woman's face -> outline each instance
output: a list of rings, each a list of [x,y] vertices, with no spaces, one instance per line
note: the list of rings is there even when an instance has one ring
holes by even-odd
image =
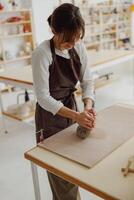
[[[61,42],[60,45],[60,49],[63,50],[68,49],[66,50],[71,49],[75,46],[75,45],[80,39],[81,38],[77,38],[73,41],[69,42]]]
[[[70,41],[66,41],[64,40],[62,35],[61,34],[57,34],[56,36],[57,40],[57,46],[58,46],[60,50],[66,50],[64,49],[68,50],[74,47],[76,43],[80,40],[81,36],[80,34],[76,37]]]

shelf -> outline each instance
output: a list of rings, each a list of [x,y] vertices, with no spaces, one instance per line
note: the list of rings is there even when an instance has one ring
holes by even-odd
[[[122,38],[119,38],[119,41],[122,41],[128,39],[130,37],[126,37]]]
[[[96,4],[90,4],[86,5],[82,4],[78,4],[80,8],[81,7],[85,9],[94,8],[92,9],[96,8],[95,9],[103,8],[101,9],[106,8],[128,8],[132,5],[130,4],[125,4],[115,3],[117,4],[110,5],[100,4],[102,5]]]
[[[88,24],[88,26],[92,27],[99,26],[101,25],[99,24]]]
[[[106,32],[101,33],[104,35],[107,34],[118,33],[115,31],[108,31]]]
[[[32,58],[31,57],[31,55],[27,55],[29,56],[20,57],[13,59],[9,60],[5,60],[4,62],[5,64],[18,61],[28,59]]]
[[[132,29],[129,27],[120,27],[122,28],[118,27],[119,31],[123,31],[130,30]]]
[[[31,9],[19,8],[15,8],[17,9],[8,10],[4,10],[0,11],[0,14],[6,14],[7,17],[7,14],[7,13],[15,15],[24,16],[18,21],[12,22],[8,22],[7,18],[4,18],[4,20],[2,15],[2,20],[0,24],[3,34],[0,35],[0,45],[1,53],[4,57],[4,60],[0,61],[0,65],[1,63],[5,68],[7,63],[9,67],[9,63],[20,61],[24,60],[29,63],[29,62],[30,61],[25,59],[31,59],[31,55],[29,54],[21,54],[24,56],[19,55],[19,52],[22,51],[26,52],[27,43],[31,43],[30,44],[28,47],[29,49],[30,47],[32,52],[32,49],[35,45],[34,43],[34,39],[32,29],[33,31],[32,16]],[[18,56],[10,59],[6,58],[5,52],[8,48],[8,46],[6,46],[12,42],[13,39],[14,51],[13,54],[14,55]],[[28,32],[23,32],[23,30],[19,29],[17,32],[17,25],[22,24],[22,29],[24,25],[26,28],[24,31],[30,31]],[[7,33],[4,34],[5,28],[8,28]],[[23,65],[23,62],[20,62],[20,66]],[[16,55],[16,52],[18,52],[18,55]],[[14,27],[15,25],[16,27],[16,28]],[[10,17],[11,15],[8,16]],[[9,52],[11,51],[10,49]],[[14,33],[13,31],[14,29]],[[16,44],[16,48],[15,46]]]
[[[100,44],[100,42],[96,42],[90,43],[90,41],[88,45],[85,45],[89,47],[90,46],[96,46]]]
[[[100,35],[100,33],[91,33],[90,36],[96,36]]]
[[[119,41],[126,40],[127,38],[127,41],[130,37],[129,36],[124,38],[119,38]]]
[[[27,36],[32,35],[32,32],[27,32],[29,33],[16,34],[8,35],[4,36],[0,36],[0,39],[8,38],[19,37]]]
[[[130,11],[126,11],[128,12],[118,12],[118,15],[124,15],[124,16],[128,15]]]
[[[130,7],[132,5],[128,4],[119,5],[121,4],[116,4],[114,5],[93,5],[95,6],[91,5],[90,4],[91,7],[100,8],[105,8],[103,7],[110,8],[108,7],[113,8],[117,8],[115,7],[119,8]]]
[[[15,119],[20,121],[24,121],[30,118],[33,118],[35,114],[35,112],[31,112],[28,116],[23,116],[15,114],[7,113],[9,112],[6,111],[2,112],[2,113],[7,116]]]
[[[13,68],[15,64],[16,69],[18,67],[23,70],[24,66],[29,65],[31,62],[31,52],[35,46],[34,35],[33,31],[34,29],[31,9],[24,9],[17,8],[13,10],[6,10],[0,11],[0,19],[1,17],[0,24],[1,33],[0,38],[0,47],[1,53],[0,68],[0,72],[6,70],[6,68],[10,68],[12,72],[12,66]],[[34,109],[30,109],[28,113],[22,113],[20,108],[19,112],[12,112],[12,110],[8,109],[2,113],[12,118],[22,121],[28,121],[32,119],[33,121],[35,113]],[[7,59],[10,58],[12,59]]]
[[[113,42],[117,40],[115,39],[109,39],[103,40],[102,38],[102,43],[109,42]]]
[[[31,10],[29,9],[17,9],[19,10],[14,9],[12,10],[4,10],[0,11],[0,14],[9,13],[22,12],[29,12]]]
[[[116,27],[117,23],[118,22],[112,22],[108,23],[103,23],[103,26],[111,25],[115,25]]]
[[[125,15],[129,14],[125,12],[118,12],[116,13],[102,13],[102,16],[106,16],[109,15],[107,16],[114,15],[121,15],[119,14],[127,16]]]
[[[109,16],[115,14],[116,15],[118,14],[113,13],[109,12],[111,13],[102,13],[102,16]]]
[[[130,22],[130,20],[118,20],[118,24],[127,23],[129,24]]]
[[[25,21],[12,22],[8,22],[0,23],[0,25],[16,25],[23,24],[30,23],[30,20],[27,20]]]

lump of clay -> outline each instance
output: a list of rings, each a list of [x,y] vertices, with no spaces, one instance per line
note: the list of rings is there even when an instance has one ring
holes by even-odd
[[[83,139],[87,138],[90,134],[92,129],[87,129],[81,126],[78,126],[76,131],[76,135],[82,139]]]

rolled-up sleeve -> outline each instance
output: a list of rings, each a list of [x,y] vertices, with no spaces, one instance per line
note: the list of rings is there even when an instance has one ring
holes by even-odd
[[[87,98],[89,98],[93,100],[94,102],[95,98],[94,89],[94,84],[93,75],[91,71],[90,61],[88,60],[87,51],[83,43],[81,43],[81,51],[80,55],[82,67],[81,70],[81,76],[80,83],[82,90],[82,99]]]
[[[32,65],[33,79],[33,83],[36,97],[38,102],[41,107],[50,112],[54,114],[55,115],[60,109],[63,105],[61,101],[58,101],[55,99],[50,95],[49,86],[49,68],[50,62],[48,58],[41,49],[38,48],[33,52],[32,57]]]

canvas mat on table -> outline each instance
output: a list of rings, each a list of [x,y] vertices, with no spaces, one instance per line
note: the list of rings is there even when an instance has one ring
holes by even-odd
[[[85,139],[81,139],[76,136],[76,129],[78,125],[76,124],[73,125],[56,134],[51,137],[48,138],[39,144],[39,146],[49,150],[55,153],[72,160],[81,164],[89,168],[93,166],[104,158],[118,147],[127,140],[133,136],[134,136],[134,109],[124,107],[116,105],[114,105],[99,112],[97,115],[96,127],[89,136]]]

